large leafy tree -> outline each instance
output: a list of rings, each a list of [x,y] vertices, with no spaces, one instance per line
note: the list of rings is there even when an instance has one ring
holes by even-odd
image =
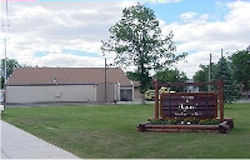
[[[113,26],[109,29],[110,35],[109,39],[106,41],[102,41],[102,45],[101,49],[106,53],[112,54],[115,53],[114,62],[118,65],[124,67],[132,65],[137,67],[138,80],[141,84],[140,89],[141,93],[143,93],[149,88],[151,81],[150,74],[150,70],[158,70],[168,66],[180,59],[184,57],[184,54],[178,55],[175,54],[176,48],[172,40],[173,34],[171,31],[167,36],[163,36],[159,24],[159,22],[155,15],[153,10],[142,5],[138,3],[136,5],[126,8],[122,12],[122,16],[120,20]]]
[[[244,87],[241,88],[246,91],[248,91],[250,88],[250,45],[247,50],[238,51],[233,54],[230,58],[231,62],[232,60],[233,79],[234,79],[240,84]]]

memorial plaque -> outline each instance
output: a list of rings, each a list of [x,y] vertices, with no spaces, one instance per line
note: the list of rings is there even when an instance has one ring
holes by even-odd
[[[217,116],[217,95],[214,93],[165,93],[160,95],[160,114],[163,119],[184,118],[191,117],[195,117],[199,119],[205,119],[216,118]]]

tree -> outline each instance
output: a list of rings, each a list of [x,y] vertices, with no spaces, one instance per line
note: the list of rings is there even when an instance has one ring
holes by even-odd
[[[130,71],[126,72],[126,74],[128,78],[129,79],[133,81],[139,81],[140,78],[139,77],[138,71],[132,72],[133,71]]]
[[[250,88],[250,47],[249,45],[249,49],[235,52],[230,58],[231,62],[232,60],[233,79],[234,79],[240,84],[244,87],[241,88],[245,91],[248,91]]]
[[[136,5],[126,8],[122,12],[122,16],[120,20],[113,26],[109,29],[110,35],[109,40],[105,41],[102,41],[102,45],[101,49],[105,52],[111,54],[115,54],[114,62],[118,65],[125,67],[131,65],[137,66],[138,75],[140,84],[140,92],[143,93],[149,88],[151,81],[149,72],[152,70],[158,70],[168,66],[185,56],[185,54],[175,55],[176,48],[172,40],[174,34],[171,32],[165,37],[162,35],[160,25],[159,27],[159,22],[156,17],[153,10],[142,5],[138,3]]]
[[[156,79],[161,82],[184,82],[188,79],[185,73],[184,72],[180,72],[177,68],[173,69],[168,69],[167,67],[167,69],[160,71],[156,72],[155,76],[154,74],[155,79]],[[183,90],[183,87],[179,88],[174,87],[170,89],[174,90]]]
[[[21,67],[21,65],[14,59],[7,59],[6,63],[7,73],[7,78],[12,74],[14,70]],[[5,59],[2,59],[1,62],[1,68],[2,72],[1,79],[1,88],[3,88],[4,80],[5,64]]]
[[[233,81],[232,75],[232,71],[230,66],[230,62],[229,62],[222,56],[219,61],[218,64],[218,69],[215,75],[215,78],[218,80],[223,80],[224,84],[224,103],[232,103],[232,101],[236,100],[239,96],[239,88],[237,86],[235,81]]]
[[[1,86],[0,86],[2,90],[4,87],[4,79],[5,78],[1,77]]]
[[[156,75],[155,73],[154,77],[161,82],[185,82],[187,79],[188,81],[188,79],[185,73],[184,72],[180,72],[179,70],[175,68],[176,69],[167,69],[169,68],[165,69],[166,70],[156,72]]]
[[[200,65],[199,68],[200,66],[200,70],[195,73],[193,77],[193,80],[196,82],[208,82],[208,75],[209,69],[209,65]],[[215,74],[217,69],[217,65],[212,63],[211,68],[211,80],[214,80],[215,78]],[[202,91],[206,91],[208,90],[208,86],[201,86],[198,88]]]
[[[18,63],[19,62],[14,59],[7,59],[6,63],[7,71],[7,78],[12,74],[14,70],[21,67],[22,66]],[[5,59],[2,59],[1,62],[1,68],[3,71],[4,73],[5,69]]]

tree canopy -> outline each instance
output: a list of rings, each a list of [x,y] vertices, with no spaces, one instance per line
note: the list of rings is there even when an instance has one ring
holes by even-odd
[[[159,24],[159,22],[155,15],[153,10],[142,5],[138,3],[136,5],[123,9],[121,19],[113,26],[109,29],[110,35],[109,39],[106,41],[102,41],[102,45],[101,49],[103,50],[105,54],[114,54],[115,56],[114,60],[115,64],[125,67],[130,65],[137,66],[138,80],[141,84],[140,88],[142,94],[149,88],[151,81],[150,70],[159,70],[171,65],[172,64],[185,56],[185,54],[175,55],[176,49],[174,42],[172,41],[173,35],[171,31],[167,36],[163,36]]]
[[[233,78],[239,83],[243,85],[243,89],[247,91],[248,90],[250,89],[250,47],[249,45],[248,49],[235,52],[230,58],[230,59],[232,62]]]
[[[208,80],[209,65],[200,65],[199,68],[200,66],[200,70],[195,73],[193,77],[193,80],[196,82],[208,82],[209,78]],[[217,65],[213,63],[212,62],[211,69],[211,80],[213,80],[216,78],[214,77],[217,70]],[[201,86],[199,87],[200,91],[206,91],[208,90],[208,86]]]
[[[187,79],[188,81],[188,79],[185,73],[184,72],[180,72],[179,70],[175,68],[176,69],[170,69],[169,68],[165,69],[166,70],[156,72],[156,75],[155,73],[154,77],[161,82],[185,82]]]
[[[227,103],[231,103],[239,97],[239,89],[237,85],[233,79],[232,70],[230,63],[227,59],[222,56],[219,61],[217,65],[217,71],[215,75],[215,79],[218,80],[223,80],[224,84],[224,102]]]
[[[232,66],[231,61],[222,56],[216,65],[212,63],[211,68],[211,80],[223,80],[224,84],[224,102],[226,103],[230,103],[238,98],[239,98],[239,87],[236,82],[234,78],[233,80],[233,70]],[[208,80],[209,65],[200,65],[200,70],[196,72],[194,76],[193,77],[194,81],[199,82],[207,82]],[[208,87],[206,86],[200,86],[200,91],[208,91]],[[212,88],[214,88],[213,85]]]
[[[13,59],[7,59],[6,63],[7,73],[7,78],[11,75],[16,68],[20,68],[21,66],[18,62],[17,60]],[[4,73],[5,69],[5,59],[2,59],[1,61],[1,65],[2,73]],[[4,76],[3,74],[2,76]]]
[[[7,78],[11,75],[16,68],[20,68],[21,66],[18,62],[17,60],[13,59],[7,59],[6,67],[7,73]],[[2,72],[0,73],[2,73],[1,78],[1,88],[3,88],[4,83],[4,79],[5,63],[5,59],[2,59],[1,62],[1,68]]]
[[[156,72],[156,75],[155,73],[154,78],[161,82],[184,82],[188,80],[188,79],[185,73],[178,70],[177,68],[173,69],[166,68],[165,70],[160,71]],[[179,86],[180,87],[174,86],[176,87],[171,87],[170,86],[171,90],[179,91],[183,91],[184,88]]]

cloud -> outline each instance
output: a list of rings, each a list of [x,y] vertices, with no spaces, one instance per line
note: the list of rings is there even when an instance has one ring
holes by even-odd
[[[159,3],[175,3],[183,1],[181,0],[145,0],[146,2]]]
[[[59,53],[57,54],[50,54],[46,56],[33,58],[32,65],[34,66],[38,64],[40,65],[38,66],[43,66],[62,67],[83,67],[81,66],[89,67],[93,67],[93,66],[97,67],[97,66],[99,67],[104,65],[104,63],[103,59],[99,57],[95,57],[79,56],[68,54],[63,54]],[[29,60],[28,62],[30,63]],[[96,63],[93,63],[94,62]]]
[[[57,66],[73,66],[77,65],[88,66],[99,65],[100,59],[103,59],[100,49],[100,41],[108,37],[108,28],[112,25],[120,18],[122,7],[131,5],[134,3],[110,2],[50,2],[41,2],[37,1],[32,3],[16,2],[9,3],[9,9],[10,31],[8,35],[8,57],[17,59],[21,64]],[[100,57],[91,58],[93,64],[89,64],[89,61],[87,57],[82,58],[81,55],[69,57],[69,54],[65,57],[64,50],[76,50],[84,52],[99,54]],[[43,57],[37,57],[37,52],[46,53]],[[66,57],[72,61],[62,60]],[[1,58],[3,58],[3,54],[1,54]],[[0,47],[3,47],[1,42]]]
[[[188,20],[192,19],[198,14],[195,12],[184,12],[186,13],[182,13],[180,16],[181,19],[185,21]]]
[[[219,21],[209,21],[209,15],[205,14],[201,15],[191,12],[183,13],[181,16],[184,20],[184,22],[177,22],[170,24],[164,24],[162,28],[163,28],[163,33],[167,34],[171,30],[173,30],[175,35],[174,39],[178,45],[177,44],[177,48],[179,52],[187,52],[191,53],[186,60],[188,62],[181,62],[176,66],[181,70],[186,72],[190,79],[198,69],[200,64],[208,64],[209,58],[209,53],[213,53],[214,61],[218,61],[220,53],[220,49],[224,48],[225,52],[233,52],[239,49],[245,49],[250,43],[250,20],[250,14],[245,14],[250,12],[250,2],[242,1],[236,1],[225,5],[228,7],[229,11],[225,16],[223,20]],[[189,21],[185,21],[185,20],[189,19]]]
[[[110,1],[96,2],[76,1],[72,2],[68,1],[38,1],[28,2],[10,1],[9,6],[9,19],[10,25],[8,37],[8,49],[7,47],[8,58],[15,58],[22,64],[44,66],[44,65],[51,66],[73,66],[77,65],[88,66],[100,65],[100,60],[104,58],[100,49],[101,44],[100,41],[108,38],[108,30],[114,23],[118,21],[121,16],[123,8],[136,4],[136,1],[131,1],[125,0],[123,1]],[[92,64],[88,63],[88,59],[82,55],[78,54],[78,56],[74,55],[71,57],[65,54],[65,50],[76,50],[83,53],[85,52],[97,54],[100,56],[98,57],[91,57]],[[42,53],[43,57],[39,57],[37,53]],[[166,3],[170,3],[170,1],[160,1]],[[2,43],[0,43],[0,48],[4,47]],[[4,54],[0,54],[0,58],[3,58]],[[67,57],[70,60],[62,60]],[[0,32],[1,36],[4,32]],[[171,2],[177,2],[176,0]]]
[[[90,2],[82,1],[76,1],[72,2],[66,1],[62,2],[56,1],[37,1],[35,2],[10,2],[9,7],[10,30],[7,49],[9,58],[15,58],[23,64],[31,65],[48,66],[98,66],[103,65],[104,60],[100,48],[100,40],[107,40],[109,27],[119,20],[122,12],[122,8],[135,4],[135,1]],[[190,78],[198,70],[200,63],[208,64],[209,52],[213,53],[214,62],[219,59],[220,49],[223,48],[227,52],[232,52],[238,49],[246,48],[250,43],[250,14],[248,14],[250,9],[250,2],[244,1],[234,1],[230,3],[224,4],[228,11],[222,20],[210,21],[210,13],[205,14],[201,14],[192,11],[179,14],[180,20],[169,24],[160,19],[160,25],[165,35],[172,29],[175,35],[174,40],[176,41],[178,52],[187,52],[191,53],[186,59],[186,61],[179,62],[176,66],[181,70],[186,72]],[[143,2],[148,3],[149,1],[153,3],[177,3],[181,0],[150,0],[144,0]],[[65,50],[76,50],[80,53],[76,55],[65,53]],[[93,53],[100,56],[88,57],[82,53]],[[44,53],[42,57],[37,56],[38,52]],[[3,43],[0,43],[0,48],[3,48]],[[0,32],[1,36],[4,33]]]

